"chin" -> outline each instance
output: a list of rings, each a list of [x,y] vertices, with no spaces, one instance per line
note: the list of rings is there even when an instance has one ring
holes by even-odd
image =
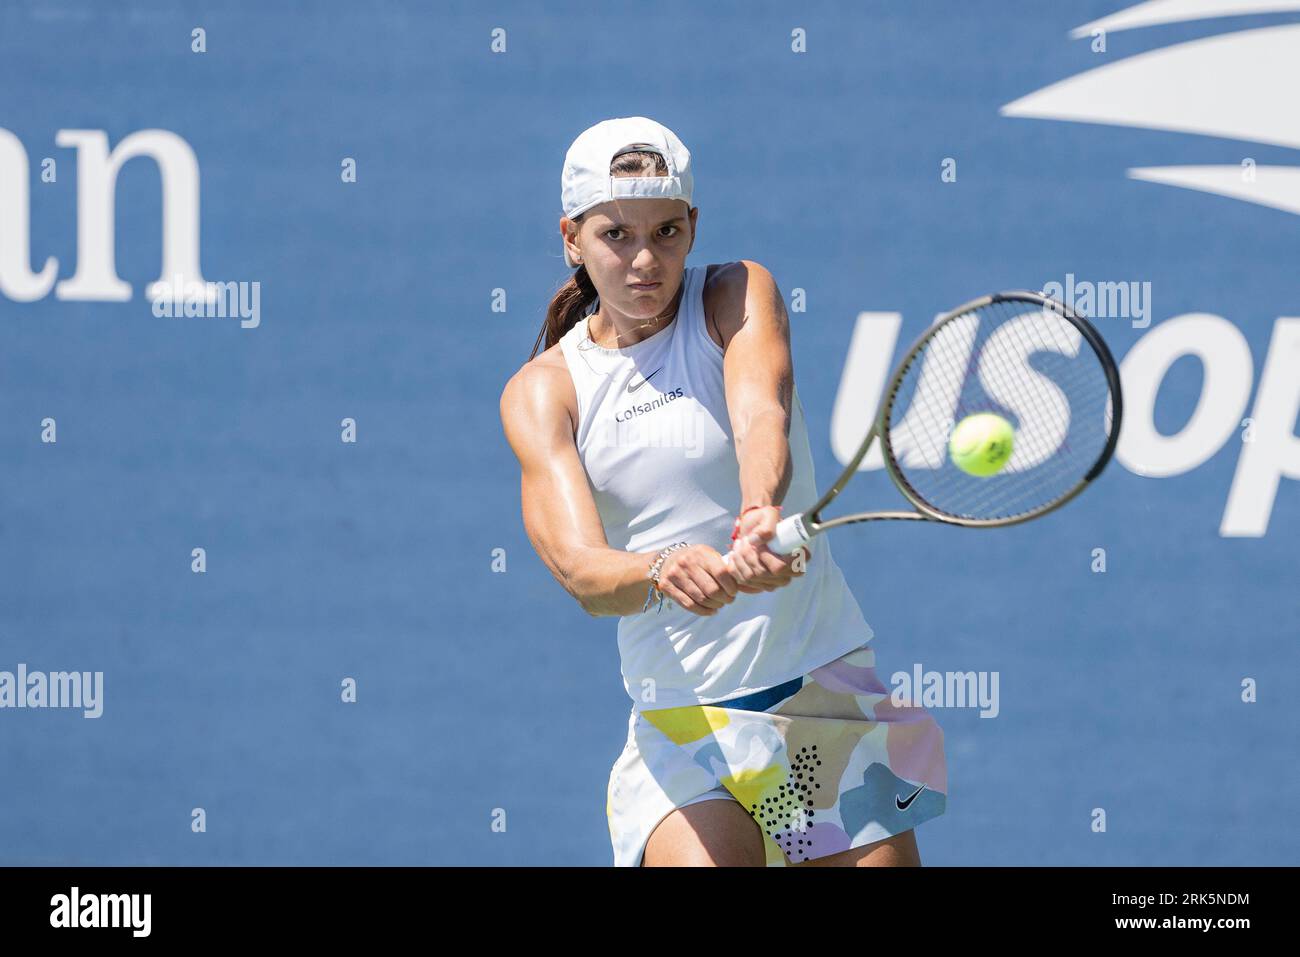
[[[630,314],[639,314],[644,313],[641,318],[650,318],[660,312],[670,297],[665,295],[661,286],[660,288],[652,291],[639,293],[631,289],[626,302],[627,307],[626,311]]]

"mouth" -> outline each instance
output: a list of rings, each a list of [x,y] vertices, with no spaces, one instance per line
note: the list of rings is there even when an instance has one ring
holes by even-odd
[[[649,283],[637,283],[629,284],[631,288],[641,291],[651,291],[660,287],[663,283],[659,282],[651,282]]]

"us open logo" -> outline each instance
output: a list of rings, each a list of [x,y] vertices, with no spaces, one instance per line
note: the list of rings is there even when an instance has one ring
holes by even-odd
[[[1235,473],[1217,526],[1220,537],[1265,537],[1283,479],[1300,480],[1300,439],[1293,433],[1300,408],[1300,316],[1276,316],[1257,382],[1251,347],[1231,316],[1189,311],[1151,322],[1151,289],[1132,277],[1089,277],[1085,286],[1069,276],[1050,281],[1050,291],[1085,315],[1124,311],[1107,298],[1099,310],[1095,294],[1128,295],[1127,310],[1135,328],[1149,328],[1123,358],[1120,368],[1126,411],[1115,459],[1132,473],[1148,478],[1172,478],[1197,469],[1221,451],[1238,448]],[[1300,88],[1300,23],[1245,30],[1181,43],[1109,63],[1033,92],[1000,108],[1003,116],[1129,126],[1300,148],[1300,111],[1295,110],[1294,91]],[[840,463],[848,463],[876,412],[857,397],[880,394],[899,339],[900,313],[863,311],[858,315],[832,416],[831,445]],[[1229,164],[1188,166],[1138,167],[1127,170],[1131,179],[1211,193],[1300,216],[1300,166],[1262,166],[1237,154]],[[1104,32],[1242,14],[1242,3],[1170,2],[1140,4],[1073,30],[1073,37],[1104,37]],[[1161,434],[1153,421],[1157,395],[1171,367],[1183,357],[1194,357],[1203,369],[1201,391],[1192,415],[1175,435]],[[1300,11],[1300,2],[1274,2],[1249,12]],[[877,447],[860,464],[864,470],[884,467]],[[1086,292],[1095,296],[1090,310],[1079,300]]]

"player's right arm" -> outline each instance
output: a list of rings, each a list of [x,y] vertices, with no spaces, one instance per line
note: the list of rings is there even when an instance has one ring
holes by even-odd
[[[507,384],[501,396],[500,409],[505,434],[521,466],[521,500],[524,526],[532,545],[557,581],[593,616],[637,614],[642,610],[648,591],[647,569],[657,552],[635,553],[609,547],[575,443],[573,417],[564,399],[564,389],[573,390],[566,368],[533,361],[519,370]],[[733,600],[737,592],[759,590],[738,587],[716,550],[702,544],[670,553],[661,569],[660,584],[668,598],[695,614],[710,615]]]

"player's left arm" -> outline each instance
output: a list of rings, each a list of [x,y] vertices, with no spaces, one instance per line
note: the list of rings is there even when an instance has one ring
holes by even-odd
[[[743,544],[744,536],[753,533],[763,542],[771,538],[781,514],[773,506],[780,505],[789,487],[792,471],[788,437],[793,389],[793,375],[788,316],[779,287],[768,270],[756,262],[743,260],[721,267],[714,279],[709,311],[723,340],[724,385],[739,469],[742,511],[751,506],[764,506],[745,513],[736,550],[740,573],[753,585],[789,583],[794,556],[778,556],[766,549]]]

